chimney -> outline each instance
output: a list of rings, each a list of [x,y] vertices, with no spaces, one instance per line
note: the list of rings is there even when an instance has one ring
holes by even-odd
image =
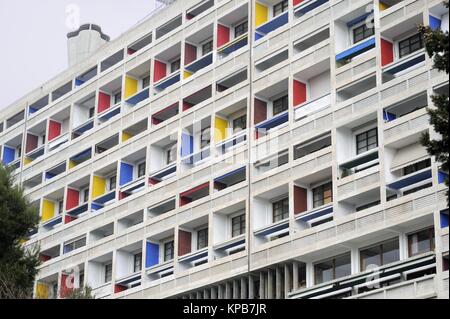
[[[67,35],[68,41],[68,53],[69,67],[77,64],[89,57],[92,54],[99,48],[110,40],[110,37],[104,34],[99,26],[94,24],[82,24],[78,30],[71,32]]]

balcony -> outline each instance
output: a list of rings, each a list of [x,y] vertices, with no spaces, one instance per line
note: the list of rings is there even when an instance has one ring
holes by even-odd
[[[414,53],[403,58],[397,60],[383,67],[383,84],[413,70],[425,65],[426,58],[426,54],[423,49]]]
[[[155,185],[166,180],[167,180],[176,175],[177,167],[176,163],[173,163],[161,169],[150,174],[150,183],[151,185]]]
[[[107,110],[102,112],[103,113],[98,114],[98,118],[99,124],[102,124],[107,122],[115,117],[121,113],[122,109],[122,102],[119,102],[119,103],[113,106]]]
[[[354,58],[374,48],[375,48],[375,37],[370,37],[372,38],[367,39],[360,43],[358,43],[345,50],[340,52],[341,53],[336,54],[336,62],[339,63],[348,63]]]
[[[297,17],[301,17],[311,11],[319,7],[328,2],[328,0],[310,0],[308,1],[302,1],[299,5],[294,8],[294,15]]]
[[[264,37],[270,33],[281,27],[285,25],[289,22],[289,12],[287,11],[283,13],[264,23],[256,28],[255,35],[255,41],[256,41]]]
[[[240,36],[226,44],[218,48],[218,54],[223,58],[244,47],[248,45],[248,34],[245,34]]]
[[[296,215],[295,220],[297,221],[301,224],[306,224],[306,228],[310,228],[319,223],[322,221],[328,220],[333,218],[333,204],[329,205],[324,205],[322,206],[300,214]]]
[[[315,100],[298,105],[298,106],[295,111],[295,121],[301,120],[305,118],[321,111],[331,106],[331,94],[327,94]]]
[[[216,143],[216,149],[220,151],[221,155],[226,153],[235,147],[237,147],[247,141],[247,132],[245,131],[241,131],[223,140],[218,143]]]

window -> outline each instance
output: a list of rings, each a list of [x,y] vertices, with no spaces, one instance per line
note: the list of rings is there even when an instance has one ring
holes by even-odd
[[[404,168],[403,169],[403,175],[408,175],[416,172],[431,166],[431,159],[426,159],[428,160],[421,161],[408,166]]]
[[[234,133],[236,133],[246,129],[247,121],[247,117],[248,116],[244,115],[233,120],[233,129]]]
[[[62,214],[63,210],[63,206],[64,202],[63,201],[59,201],[58,204],[58,214]]]
[[[144,162],[139,164],[138,165],[138,178],[139,178],[145,175],[146,173],[146,162]]]
[[[175,72],[179,70],[181,65],[181,60],[179,59],[176,60],[171,63],[171,73]]]
[[[273,203],[273,222],[277,222],[288,218],[289,216],[289,198],[284,198],[286,199],[283,199]]]
[[[176,161],[176,147],[173,146],[166,150],[166,164],[168,165]]]
[[[92,118],[93,117],[95,112],[95,108],[90,108],[89,111],[89,118]]]
[[[88,188],[84,190],[82,194],[83,194],[83,203],[85,203],[89,201],[89,188]]]
[[[356,212],[358,212],[369,208],[372,207],[376,206],[380,204],[380,200],[379,200],[366,204],[356,207]]]
[[[353,43],[356,43],[361,41],[373,35],[374,35],[373,19],[371,22],[372,27],[368,27],[366,22],[365,22],[361,25],[354,28],[353,31]]]
[[[208,246],[208,228],[204,228],[206,229],[199,230],[197,233],[197,250],[202,249]]]
[[[76,240],[73,241],[66,244],[65,243],[64,249],[64,253],[68,253],[75,250],[85,246],[86,244],[86,237],[83,237],[83,238]]]
[[[312,190],[313,194],[313,208],[316,208],[332,202],[333,201],[332,190],[332,182],[331,182],[324,184],[317,187]]]
[[[416,34],[404,40],[400,41],[399,42],[399,57],[401,58],[414,52],[422,48],[423,47],[423,43],[422,38],[420,34]]]
[[[388,241],[360,250],[360,259],[361,271],[367,270],[369,266],[381,266],[389,264],[400,260],[399,249],[399,238],[395,238]]]
[[[235,27],[235,38],[236,38],[242,35],[247,33],[248,31],[248,21],[246,21],[240,24]]]
[[[337,257],[331,259],[314,265],[315,280],[315,284],[319,284],[325,282],[333,280],[350,275],[351,273],[351,260],[350,253]]]
[[[104,265],[104,282],[107,283],[111,281],[112,279],[112,263],[111,263]]]
[[[289,101],[288,99],[288,95],[287,95],[273,101],[273,116],[275,116],[287,110]]]
[[[288,9],[288,0],[283,0],[283,1],[279,3],[274,5],[273,10],[273,16],[275,17],[284,12]]]
[[[120,91],[116,93],[115,93],[113,97],[114,101],[114,105],[119,103],[120,101],[121,103],[122,96],[122,92]]]
[[[46,135],[43,135],[41,138],[42,144],[45,144],[46,142]]]
[[[173,259],[174,257],[174,241],[169,241],[171,242],[166,242],[164,245],[164,261],[169,261]]]
[[[142,267],[142,253],[138,253],[134,255],[134,262],[133,266],[134,272],[136,272],[141,271]]]
[[[111,178],[110,176],[109,183],[109,190],[111,191],[116,189],[117,183],[117,176],[112,176]]]
[[[146,88],[150,86],[150,75],[147,76],[142,79],[142,84],[143,88]]]
[[[435,235],[434,228],[430,228],[408,235],[408,251],[410,257],[431,251],[434,251],[435,247]]]
[[[378,147],[378,133],[377,128],[375,128],[360,134],[359,133],[356,137],[357,149],[357,154],[361,154],[377,147]]]
[[[231,222],[232,224],[232,238],[233,238],[245,233],[246,226],[245,221],[245,214],[243,214],[232,218]]]
[[[210,128],[208,127],[209,128],[202,129],[201,134],[201,149],[202,149],[209,146],[210,144]]]
[[[211,40],[207,42],[202,45],[202,55],[205,55],[211,52],[212,52],[213,48],[213,41]]]
[[[17,153],[18,155],[16,156],[21,157],[22,150],[21,146],[18,146],[17,149]]]

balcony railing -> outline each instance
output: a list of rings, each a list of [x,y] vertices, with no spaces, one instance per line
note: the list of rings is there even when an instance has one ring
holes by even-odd
[[[295,114],[295,120],[297,121],[327,108],[331,106],[331,94],[328,94],[312,101],[306,102],[297,106],[296,105]]]
[[[258,40],[262,38],[271,32],[272,32],[281,27],[289,22],[289,11],[288,13],[287,11],[282,14],[279,15],[267,22],[256,28],[255,36],[255,40]]]

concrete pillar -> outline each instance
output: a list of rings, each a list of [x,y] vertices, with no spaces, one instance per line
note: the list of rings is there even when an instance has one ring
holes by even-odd
[[[226,282],[225,287],[225,298],[227,299],[231,299],[232,297],[232,284],[230,282]]]
[[[247,283],[248,279],[247,277],[243,277],[242,279],[241,277],[240,286],[241,290],[240,294],[240,298],[243,299],[248,299],[247,288]]]
[[[275,274],[275,285],[276,299],[281,299],[282,297],[282,271],[280,267],[276,267]]]
[[[196,297],[196,299],[200,300],[203,299],[202,292],[198,291]]]
[[[291,273],[290,266],[292,265],[286,264],[284,267],[284,298],[287,298],[292,286]]]
[[[255,299],[255,288],[254,277],[250,275],[249,278],[248,296],[248,299]]]
[[[260,284],[259,291],[260,299],[264,299],[266,298],[265,293],[265,277],[263,272],[260,272]]]
[[[218,297],[218,288],[216,287],[212,287],[211,290],[211,299],[217,299]]]
[[[267,287],[267,298],[270,299],[274,299],[274,293],[275,289],[274,284],[274,272],[272,269],[268,269]]]
[[[293,264],[293,284],[292,288],[294,292],[295,291],[298,290],[299,278],[299,266],[297,261],[294,261]]]
[[[219,285],[218,288],[218,299],[224,299],[225,297],[224,290],[222,285]]]
[[[233,280],[233,299],[240,299],[240,295],[239,282],[238,280]]]
[[[203,294],[204,299],[210,299],[210,289],[206,288],[208,289],[204,289]]]

